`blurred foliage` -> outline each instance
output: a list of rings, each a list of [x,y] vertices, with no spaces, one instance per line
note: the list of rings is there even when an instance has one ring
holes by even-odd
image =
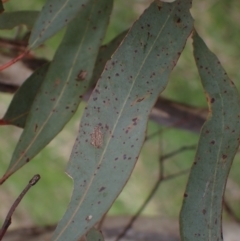
[[[32,223],[44,224],[57,222],[65,212],[72,190],[72,181],[64,173],[65,166],[68,160],[78,127],[79,122],[84,105],[82,103],[78,111],[62,132],[35,159],[12,176],[0,189],[1,203],[0,220],[5,216],[11,204],[19,193],[34,174],[38,173],[43,177],[40,181],[26,196],[17,210],[12,224],[17,224],[16,219],[21,223]],[[195,19],[196,28],[211,50],[216,53],[225,69],[236,85],[240,90],[240,73],[237,68],[240,57],[240,17],[239,13],[240,5],[239,0],[206,0],[198,1],[194,0],[193,4],[192,13]],[[133,214],[145,199],[158,176],[158,166],[159,156],[168,153],[185,145],[197,144],[198,135],[170,128],[161,127],[149,121],[148,135],[157,131],[162,130],[161,134],[146,142],[133,174],[130,180],[110,211],[110,214]],[[171,76],[169,84],[163,95],[171,99],[196,106],[207,106],[193,58],[192,53],[191,39],[190,38],[180,59]],[[156,196],[144,211],[145,215],[177,216],[181,207],[182,197],[187,179],[187,175],[163,183]],[[115,5],[108,31],[104,42],[106,43],[119,33],[130,27],[133,22],[151,1],[147,0],[115,0]],[[5,127],[1,128],[0,150],[1,156],[1,175],[5,171],[21,131],[15,127]],[[238,154],[234,162],[227,191],[227,197],[240,217],[239,201],[240,197],[239,176],[240,159]],[[166,175],[177,172],[190,167],[194,156],[194,151],[187,151],[168,160],[164,166]],[[28,10],[40,10],[45,1],[41,0],[30,1],[22,0],[20,5],[18,0],[10,0],[5,5],[5,11]],[[35,52],[37,56],[51,59],[63,35],[64,30],[48,41]],[[11,95],[1,94],[0,110],[3,115],[10,101]],[[21,29],[15,29],[9,32],[2,31],[0,36],[16,37]]]

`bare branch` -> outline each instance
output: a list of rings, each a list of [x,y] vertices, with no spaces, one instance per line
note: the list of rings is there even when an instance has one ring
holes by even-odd
[[[22,199],[31,187],[35,185],[39,180],[40,179],[40,175],[37,174],[31,179],[25,188],[18,197],[13,204],[8,213],[6,217],[2,227],[0,231],[0,241],[3,238],[8,228],[11,224],[11,218],[15,210],[21,201]]]
[[[182,152],[189,150],[195,149],[196,147],[196,145],[191,145],[193,146],[184,146],[168,154],[159,157],[159,176],[149,195],[145,200],[138,210],[125,227],[123,231],[120,233],[116,239],[116,241],[118,241],[126,235],[126,234],[132,227],[137,218],[139,217],[142,212],[146,207],[155,194],[159,188],[162,182],[165,181],[170,180],[185,174],[189,172],[190,169],[183,170],[179,172],[164,177],[164,162],[165,160],[181,153]]]

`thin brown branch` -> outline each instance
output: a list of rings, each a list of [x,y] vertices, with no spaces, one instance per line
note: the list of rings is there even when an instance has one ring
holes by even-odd
[[[18,90],[18,86],[10,84],[3,83],[5,84],[0,83],[0,92],[10,93],[14,93]]]
[[[26,49],[28,42],[24,40],[20,40],[4,38],[0,37],[0,47],[1,51],[7,52],[5,51],[7,51],[11,53],[14,53],[14,55],[18,55],[15,53],[23,53]]]
[[[161,129],[157,131],[147,136],[146,135],[145,141],[151,140],[152,139],[157,136],[158,136],[163,133],[166,129]]]
[[[170,180],[186,174],[189,173],[190,169],[191,168],[188,168],[186,169],[173,174],[168,175],[168,176],[163,178],[162,181],[162,182]]]
[[[162,97],[159,97],[150,115],[150,119],[156,122],[161,125],[165,126],[178,128],[186,130],[193,132],[199,133],[200,130],[206,118],[208,111],[207,109],[199,108],[169,100]],[[8,49],[8,51],[11,55],[9,56],[16,55],[20,53],[24,54],[26,50],[26,41],[19,40],[15,40],[0,38],[0,46],[4,50]],[[26,66],[27,71],[34,70],[39,67],[44,63],[48,61],[41,59],[37,58],[28,54],[23,58],[21,62]],[[5,85],[11,86],[13,80],[15,84],[13,85],[16,86],[17,81],[15,77],[11,80],[9,75],[7,82],[6,80],[2,81],[3,77],[0,72],[0,84]],[[15,91],[16,87],[9,91],[10,88],[1,86],[0,91],[6,91],[10,92]],[[18,57],[8,63],[4,68],[10,65],[21,58],[19,55]],[[85,96],[84,100],[87,100],[89,95],[91,94],[91,89]],[[20,66],[21,73],[24,67]],[[23,83],[21,82],[18,86],[19,86]]]
[[[208,110],[204,108],[200,108],[184,104],[174,101],[161,97],[159,97],[150,115],[150,119],[157,123],[158,123],[164,126],[168,126],[182,129],[197,133],[199,133],[202,127],[202,126],[206,119],[208,112]]]
[[[149,202],[155,194],[159,187],[163,178],[164,170],[163,162],[162,161],[161,157],[160,155],[159,162],[159,176],[157,181],[152,189],[150,193],[133,217],[132,217],[128,223],[125,227],[123,231],[120,233],[116,239],[116,241],[118,241],[125,236],[128,231],[129,230],[131,229],[133,225],[136,220],[137,219],[148,204]]]
[[[189,150],[195,149],[196,147],[196,145],[193,145],[189,146],[184,146],[168,154],[159,157],[159,175],[157,180],[150,193],[138,210],[125,227],[123,231],[120,233],[116,239],[116,241],[118,241],[124,237],[128,231],[129,230],[131,229],[134,223],[146,207],[150,201],[156,193],[160,186],[162,182],[170,180],[176,178],[189,172],[190,169],[189,168],[173,174],[164,177],[164,162],[165,160],[181,153],[182,152]]]
[[[230,206],[228,202],[227,202],[225,198],[223,200],[223,207],[224,209],[227,213],[236,223],[240,224],[240,219],[239,216],[238,218],[236,214]]]
[[[2,227],[0,231],[0,241],[3,238],[8,228],[11,224],[11,219],[14,212],[17,207],[21,201],[22,199],[31,187],[35,185],[39,180],[40,179],[40,175],[37,174],[31,179],[25,188],[18,197],[13,204],[8,213],[6,217]]]
[[[178,149],[171,152],[167,154],[162,156],[162,161],[164,161],[172,157],[185,151],[191,150],[195,150],[197,146],[196,144],[192,144],[194,145],[189,145],[183,146]]]
[[[22,59],[29,51],[25,51],[27,52],[24,52],[10,61],[0,66],[0,71],[4,71],[3,70],[8,68],[18,61]]]

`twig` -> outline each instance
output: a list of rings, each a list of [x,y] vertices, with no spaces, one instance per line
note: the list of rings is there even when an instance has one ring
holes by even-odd
[[[173,174],[169,175],[161,180],[163,181],[161,182],[167,181],[171,179],[173,179],[182,175],[187,174],[190,170],[190,168],[188,168],[186,169]]]
[[[13,84],[4,83],[0,83],[0,92],[11,93],[15,93],[19,87],[20,86],[17,86]]]
[[[156,192],[159,188],[161,183],[180,176],[185,174],[189,172],[190,169],[186,169],[186,170],[181,171],[174,174],[168,176],[162,179],[159,179],[155,184],[151,192],[145,201],[142,205],[138,210],[135,215],[131,218],[128,224],[124,229],[118,236],[116,240],[117,241],[118,241],[125,236],[128,231],[128,230],[132,228],[133,224],[145,208],[148,204],[149,202],[155,194]]]
[[[194,145],[183,146],[178,149],[167,154],[162,156],[162,160],[164,161],[176,155],[181,153],[182,152],[190,150],[193,150],[198,146],[194,144]]]
[[[163,160],[162,162],[162,157],[160,154],[159,163],[159,175],[158,179],[149,195],[142,205],[140,207],[133,217],[132,217],[128,223],[125,227],[123,231],[120,233],[116,239],[116,241],[118,241],[123,237],[125,236],[127,232],[132,226],[135,221],[139,216],[148,204],[149,202],[155,194],[159,187],[163,178],[164,171]],[[160,141],[160,146],[161,144],[161,139]]]
[[[155,137],[156,136],[157,136],[164,132],[166,129],[162,129],[161,127],[161,129],[147,136],[146,135],[145,142]]]
[[[29,51],[26,51],[24,52],[18,56],[6,63],[1,66],[0,67],[0,71],[1,71],[9,67],[15,63],[23,58]]]
[[[189,172],[190,169],[189,168],[184,170],[170,175],[166,177],[164,177],[164,166],[163,164],[165,160],[184,151],[189,150],[195,149],[196,147],[196,145],[193,145],[189,146],[184,146],[168,154],[161,156],[159,160],[159,175],[158,179],[149,195],[142,205],[140,207],[133,217],[132,217],[128,223],[125,227],[123,231],[120,233],[116,239],[116,241],[118,241],[125,236],[129,229],[131,229],[131,228],[136,220],[148,204],[149,202],[155,194],[156,192],[159,188],[162,182],[165,181],[178,177],[185,174]]]
[[[6,232],[8,228],[11,224],[11,218],[14,212],[18,205],[21,201],[22,199],[31,187],[35,185],[39,180],[41,175],[37,174],[30,180],[28,184],[15,201],[9,211],[6,217],[2,227],[0,231],[0,239],[1,241]]]
[[[97,229],[100,230],[102,229],[102,227],[107,215],[107,211],[103,216],[100,221],[97,225]]]

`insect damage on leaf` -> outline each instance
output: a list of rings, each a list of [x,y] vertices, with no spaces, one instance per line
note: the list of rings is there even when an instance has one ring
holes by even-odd
[[[96,126],[94,129],[93,133],[91,133],[91,143],[94,147],[99,148],[102,146],[103,142],[103,136],[100,126]]]
[[[85,80],[86,76],[87,76],[87,72],[82,70],[81,70],[77,76],[76,80],[79,81],[81,81]]]
[[[87,216],[85,220],[88,222],[92,219],[92,217],[94,216],[90,215],[88,216]]]

